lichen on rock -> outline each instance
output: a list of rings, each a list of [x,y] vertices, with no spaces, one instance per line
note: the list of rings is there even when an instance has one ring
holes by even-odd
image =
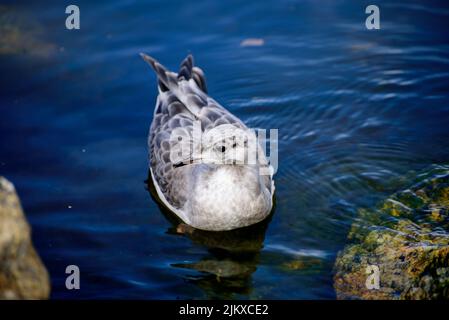
[[[9,181],[0,176],[0,299],[45,299],[49,297],[50,287],[48,273],[35,250],[32,244],[30,234],[30,228],[25,218],[17,195],[14,186]]]
[[[378,205],[377,209],[360,209],[357,221],[353,224],[348,237],[351,242],[338,255],[334,268],[334,288],[339,299],[445,299],[449,298],[449,166],[435,166],[430,170],[419,175],[410,188],[396,193]],[[379,267],[379,275],[380,285],[379,289],[369,289],[366,285],[367,273],[367,267],[373,265]]]

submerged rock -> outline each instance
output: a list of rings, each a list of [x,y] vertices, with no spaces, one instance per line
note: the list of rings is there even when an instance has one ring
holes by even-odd
[[[45,31],[41,24],[36,21],[33,16],[23,11],[18,7],[12,6],[0,5],[0,55],[30,54],[43,57],[48,57],[57,51],[55,45],[44,40]]]
[[[338,255],[335,265],[334,288],[339,299],[449,299],[449,166],[438,166],[427,172],[419,175],[411,188],[397,193],[383,202],[375,210],[360,209],[357,222],[352,227],[348,237],[351,243],[344,248]],[[365,285],[369,275],[366,268],[370,266],[377,266],[379,271],[379,289]]]
[[[0,178],[0,299],[44,299],[48,298],[50,291],[50,287],[48,274],[44,266],[31,243],[30,228],[23,213],[18,197],[12,184],[1,176]]]

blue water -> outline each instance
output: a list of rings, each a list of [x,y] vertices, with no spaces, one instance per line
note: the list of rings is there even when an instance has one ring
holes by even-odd
[[[52,298],[88,299],[95,298],[183,299],[225,298],[248,299],[334,299],[332,267],[336,254],[345,244],[348,231],[359,207],[370,207],[384,197],[407,185],[407,174],[434,164],[449,162],[449,6],[442,1],[375,1],[381,11],[381,30],[365,30],[367,1],[240,1],[151,1],[111,0],[106,1],[76,1],[81,11],[81,29],[69,31],[65,27],[65,3],[60,1],[21,2],[7,1],[0,7],[0,128],[1,132],[0,173],[15,184],[33,231],[33,241],[51,275]],[[142,51],[150,54],[173,70],[189,52],[205,71],[210,95],[252,127],[279,129],[279,169],[276,176],[276,208],[270,221],[249,231],[223,235],[179,234],[152,198],[145,182],[148,172],[146,140],[157,92],[155,77],[138,55]],[[81,269],[81,290],[65,289],[65,267],[74,264]],[[242,41],[249,38],[264,39],[260,46],[242,46]]]

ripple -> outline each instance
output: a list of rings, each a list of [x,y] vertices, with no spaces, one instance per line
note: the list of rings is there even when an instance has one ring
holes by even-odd
[[[279,252],[296,257],[309,257],[324,258],[329,254],[321,250],[311,249],[293,249],[283,245],[275,244],[269,244],[265,246],[265,249],[269,251]]]

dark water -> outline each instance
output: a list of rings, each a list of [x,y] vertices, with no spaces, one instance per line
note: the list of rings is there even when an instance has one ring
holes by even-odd
[[[333,299],[332,268],[336,253],[342,248],[357,208],[373,206],[378,200],[407,185],[407,173],[449,160],[449,7],[438,1],[376,1],[381,11],[381,31],[365,30],[365,1],[148,1],[76,1],[81,10],[81,30],[65,30],[65,5],[62,1],[7,2],[0,6],[0,91],[1,123],[0,173],[15,183],[33,230],[33,240],[50,272],[53,298],[195,298],[306,298]],[[270,222],[244,232],[221,235],[200,234],[180,235],[152,199],[145,183],[148,174],[146,139],[156,97],[155,78],[137,54],[143,50],[174,70],[187,53],[191,53],[207,74],[209,93],[252,127],[279,128],[279,169],[275,178],[277,191],[275,212]],[[65,266],[77,264],[81,271],[81,291],[65,290]],[[264,45],[251,47],[240,46],[246,38],[262,38]]]

